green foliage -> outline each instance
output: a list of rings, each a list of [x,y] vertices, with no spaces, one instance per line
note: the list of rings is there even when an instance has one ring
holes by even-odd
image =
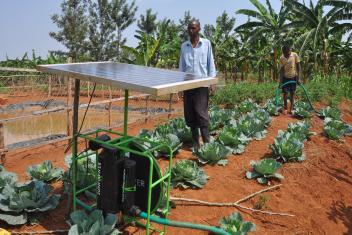
[[[246,172],[246,176],[248,179],[252,179],[256,178],[259,184],[267,184],[269,179],[272,178],[283,179],[284,177],[280,174],[275,172],[280,168],[281,168],[282,164],[277,162],[275,159],[268,158],[255,162],[256,161],[251,161],[250,163],[253,168],[253,171],[248,171]]]
[[[189,143],[193,141],[192,138],[192,134],[190,128],[187,126],[184,118],[174,118],[176,119],[172,119],[169,123],[169,125],[173,130],[174,132],[180,140],[181,142],[185,143]]]
[[[250,138],[248,138],[241,132],[236,128],[235,128],[230,125],[229,126],[225,126],[223,130],[220,133],[218,138],[219,142],[225,146],[230,149],[233,154],[240,154],[244,152],[246,146],[250,140]]]
[[[145,33],[150,35],[151,34],[156,30],[157,25],[156,21],[157,15],[157,13],[153,14],[152,11],[153,10],[149,8],[148,10],[147,8],[145,15],[140,15],[140,19],[138,20],[137,25],[140,31],[145,32]]]
[[[269,145],[273,152],[274,157],[278,160],[285,162],[303,161],[305,158],[302,152],[303,150],[304,144],[302,138],[302,137],[299,133],[293,132],[284,132],[281,130],[279,130],[278,134],[274,141],[274,145]]]
[[[45,182],[49,182],[55,180],[61,179],[62,176],[64,171],[60,168],[54,168],[51,161],[47,160],[48,161],[45,161],[41,164],[29,166],[27,170],[28,175],[33,179],[38,180],[44,181]]]
[[[80,156],[84,156],[82,155],[88,156],[83,158],[82,158],[77,161],[77,183],[76,185],[78,189],[82,189],[87,187],[97,182],[98,176],[96,170],[96,156],[95,152],[91,151],[87,151],[89,152],[84,152],[79,155]],[[71,155],[69,155],[65,157],[65,162],[66,164],[69,168],[69,170],[65,172],[63,177],[65,192],[69,193],[71,185],[72,163]]]
[[[299,102],[296,102],[294,108],[293,113],[295,117],[302,119],[310,118],[311,116],[311,112],[312,110],[309,104],[305,102],[301,101],[297,101]]]
[[[56,208],[59,203],[60,195],[58,194],[51,194],[53,187],[48,185],[41,181],[33,181],[29,183],[21,186],[13,186],[8,185],[4,187],[0,196],[0,219],[6,222],[11,225],[17,225],[26,223],[28,218],[28,213],[41,212],[51,210]]]
[[[268,112],[270,116],[279,116],[279,110],[282,105],[282,104],[277,107],[274,99],[268,99],[264,106],[264,109]]]
[[[236,48],[239,43],[233,31],[236,19],[229,16],[225,10],[221,16],[217,17],[215,26],[207,24],[204,27],[204,35],[211,43],[213,51],[215,63],[217,66],[217,70],[223,72],[225,76],[225,79],[227,79],[228,75],[227,71],[232,69],[235,65],[236,57]]]
[[[237,110],[241,113],[243,114],[246,113],[250,112],[254,110],[258,109],[259,106],[254,102],[253,101],[252,99],[246,99],[237,106]]]
[[[23,55],[21,59],[17,58],[16,59],[12,59],[6,58],[8,59],[4,61],[0,61],[0,66],[3,67],[7,67],[26,68],[35,68],[37,65],[42,64],[51,64],[64,63],[67,61],[66,57],[58,53],[54,52],[50,52],[47,56],[48,57],[44,58],[35,55],[35,51],[33,49],[32,52],[32,58],[29,57],[27,52]],[[10,74],[6,72],[0,72],[0,75],[11,75],[12,73]],[[0,89],[2,84],[0,81]]]
[[[214,105],[224,105],[228,108],[234,108],[236,105],[249,98],[253,99],[256,103],[261,103],[268,99],[272,97],[277,86],[277,83],[259,83],[261,84],[253,83],[242,82],[235,84],[232,83],[226,84],[226,86],[220,89],[220,88],[216,90],[215,95],[211,97],[211,103]]]
[[[347,98],[352,99],[352,77],[343,76],[339,77],[331,75],[332,76],[323,76],[315,75],[309,82],[305,84],[306,89],[307,87],[308,94],[312,102],[317,102],[321,101],[325,102],[334,107],[341,101],[343,97]],[[298,88],[297,93],[299,97],[304,97],[303,90]]]
[[[307,140],[308,139],[313,135],[315,135],[315,133],[314,132],[310,132],[310,130],[309,130],[311,126],[310,122],[306,120],[306,121],[299,122],[295,123],[289,123],[287,131],[290,132],[294,132],[300,135],[301,137],[299,138],[303,141]]]
[[[345,134],[346,130],[346,124],[339,120],[335,120],[331,118],[325,118],[324,123],[324,132],[326,136],[330,139],[335,140],[339,140]]]
[[[195,188],[203,188],[207,181],[208,177],[202,168],[198,166],[196,162],[189,160],[180,160],[172,167],[172,171],[171,180],[174,188],[175,187],[181,187],[185,189],[190,188],[188,187]]]
[[[209,128],[210,132],[213,133],[220,129],[221,128],[225,125],[234,117],[236,112],[233,110],[220,109],[216,106],[213,106],[209,111],[209,121],[210,119]]]
[[[6,185],[8,185],[13,186],[17,180],[17,175],[13,173],[7,172],[5,168],[1,165],[0,166],[0,195],[2,190]]]
[[[228,163],[227,157],[231,152],[229,149],[219,143],[215,142],[210,142],[212,143],[206,143],[198,149],[195,149],[192,153],[198,157],[198,161],[203,164],[208,164],[212,165],[216,164],[224,166]]]
[[[160,125],[154,130],[156,131],[152,132],[146,130],[142,130],[142,131],[139,135],[139,137],[145,138],[150,141],[142,143],[145,147],[150,148],[155,147],[159,144],[164,144],[170,147],[173,153],[177,152],[182,146],[182,144],[179,138],[173,133],[175,133],[173,127],[172,129],[170,125]],[[160,155],[164,155],[169,153],[169,148],[165,146],[158,149],[158,155],[156,152],[156,156]]]
[[[256,140],[260,140],[264,138],[265,137],[267,132],[266,129],[271,120],[270,116],[269,115],[265,110],[261,109],[262,110],[255,110],[240,117],[238,121],[232,121],[231,123],[234,127],[239,128],[240,131],[250,138],[255,138]]]
[[[264,109],[259,109],[255,111],[255,117],[263,124],[265,128],[269,127],[270,124],[272,119],[271,118],[269,113]]]
[[[233,212],[229,217],[225,217],[223,218],[219,221],[221,229],[222,229],[230,234],[235,235],[244,235],[248,234],[248,233],[256,230],[256,225],[251,222],[244,222],[242,216],[237,212]]]
[[[49,35],[56,40],[61,43],[67,48],[69,52],[69,56],[76,60],[85,53],[86,49],[86,39],[88,31],[87,7],[87,0],[82,1],[72,0],[66,0],[61,3],[61,14],[54,14],[51,18],[54,24],[59,28],[59,32],[50,32]]]
[[[73,224],[69,231],[68,235],[112,235],[121,234],[121,232],[114,228],[117,222],[117,216],[113,214],[107,214],[104,219],[103,212],[100,210],[94,210],[88,215],[83,211],[78,210],[70,213],[70,218]]]
[[[338,121],[341,117],[341,112],[338,108],[334,108],[334,107],[327,106],[327,107],[321,109],[317,115],[321,118],[323,119],[328,118],[337,119]]]
[[[351,28],[351,24],[339,24],[338,21],[342,20],[351,20],[352,18],[351,14],[349,14],[351,10],[351,4],[347,1],[332,1],[318,0],[314,6],[312,0],[309,6],[307,6],[303,3],[293,0],[286,0],[285,5],[290,12],[292,12],[292,25],[299,27],[305,27],[305,31],[299,38],[297,43],[301,44],[299,53],[302,57],[308,48],[312,48],[312,53],[316,63],[320,48],[322,50],[321,54],[322,58],[327,49],[328,38],[336,34],[348,32]],[[326,66],[327,61],[324,61],[324,65]]]

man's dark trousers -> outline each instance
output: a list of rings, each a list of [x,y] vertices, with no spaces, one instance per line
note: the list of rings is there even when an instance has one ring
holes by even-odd
[[[208,110],[209,92],[209,88],[206,87],[196,88],[197,89],[188,90],[184,92],[184,113],[186,124],[191,128],[192,134],[193,139],[199,147],[199,133],[198,128],[200,128],[201,133],[204,144],[209,142],[209,117]]]

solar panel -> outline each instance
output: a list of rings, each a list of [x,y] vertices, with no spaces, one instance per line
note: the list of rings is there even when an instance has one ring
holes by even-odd
[[[67,76],[78,79],[108,85],[122,89],[132,90],[146,93],[158,96],[205,86],[212,85],[217,83],[217,78],[204,77],[188,73],[163,69],[128,64],[111,62],[91,62],[87,63],[58,64],[52,65],[40,65],[36,68],[41,71],[59,75]]]

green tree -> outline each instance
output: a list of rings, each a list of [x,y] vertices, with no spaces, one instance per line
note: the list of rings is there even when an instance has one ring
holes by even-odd
[[[273,64],[274,74],[273,79],[276,81],[278,77],[278,53],[279,47],[282,43],[284,33],[288,30],[287,20],[288,10],[282,4],[280,10],[277,14],[271,4],[269,0],[266,1],[267,8],[257,0],[249,0],[255,6],[256,10],[245,9],[241,9],[236,12],[238,14],[242,14],[255,19],[255,21],[249,21],[243,24],[236,28],[236,31],[240,31],[246,29],[253,29],[252,33],[252,37],[257,39],[261,37],[266,37],[272,46],[273,50]]]
[[[76,62],[87,50],[87,41],[86,39],[88,31],[88,22],[86,13],[87,9],[87,0],[64,0],[61,5],[62,14],[54,14],[51,18],[54,24],[56,24],[59,29],[59,32],[50,32],[49,35],[56,40],[64,45],[68,50],[68,56],[72,57]]]
[[[158,61],[157,66],[159,67],[170,68],[177,68],[179,60],[181,44],[182,44],[181,39],[182,38],[178,37],[179,31],[179,26],[174,22],[169,19],[164,19],[160,21],[159,20],[157,30],[159,35],[161,35],[164,29],[165,31],[163,43],[160,47],[160,49],[158,55]]]
[[[329,37],[341,33],[346,33],[352,30],[352,23],[348,22],[339,23],[339,21],[352,19],[352,3],[346,0],[320,0],[314,5],[311,0],[309,6],[308,6],[295,0],[284,0],[284,3],[293,14],[295,17],[291,25],[297,28],[300,27],[305,29],[305,32],[298,38],[297,42],[301,45],[300,50],[300,55],[303,55],[306,49],[311,45],[313,49],[314,62],[317,70],[317,64],[318,50],[320,49],[323,62],[324,73],[327,73],[329,69],[329,57],[328,53],[329,43]]]
[[[180,19],[179,22],[179,28],[180,32],[179,36],[180,36],[182,42],[187,41],[189,37],[188,32],[188,25],[193,18],[190,13],[190,11],[186,11],[184,14],[184,15],[183,19]]]
[[[233,33],[235,22],[235,18],[229,17],[225,10],[221,16],[217,17],[216,23],[215,27],[211,25],[204,25],[204,34],[211,42],[214,55],[215,62],[217,69],[225,73],[225,78],[227,79],[229,70],[232,72],[234,65],[234,51],[237,47],[237,41]]]
[[[138,9],[134,0],[129,3],[125,0],[112,0],[111,5],[111,19],[113,23],[114,29],[115,27],[116,37],[117,37],[114,45],[115,45],[116,50],[115,59],[120,62],[121,56],[121,48],[126,42],[126,38],[123,37],[123,31],[125,31],[136,19],[135,20],[135,15]]]
[[[137,31],[138,34],[134,36],[139,40],[139,44],[136,48],[125,46],[122,48],[129,53],[129,57],[124,59],[129,63],[140,65],[156,67],[158,63],[160,58],[159,57],[159,52],[160,48],[165,42],[168,23],[166,24],[158,24],[157,31],[156,35],[149,35],[146,33],[141,31]]]
[[[113,24],[111,19],[110,10],[111,6],[108,0],[99,0],[95,2],[90,1],[89,12],[89,51],[90,55],[94,61],[104,61],[108,60],[113,57],[115,48],[114,47],[114,42],[115,38]]]
[[[152,11],[152,9],[147,9],[145,15],[140,15],[140,20],[138,20],[137,25],[140,30],[141,31],[146,33],[150,35],[151,34],[153,34],[156,29],[157,25],[156,21],[157,17],[157,13],[153,14]]]

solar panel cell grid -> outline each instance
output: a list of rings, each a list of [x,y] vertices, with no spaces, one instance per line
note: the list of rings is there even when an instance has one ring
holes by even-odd
[[[41,71],[59,75],[68,76],[83,80],[90,81],[113,86],[122,89],[127,89],[141,92],[145,92],[154,95],[163,95],[204,86],[212,85],[217,83],[217,79],[215,78],[204,77],[177,71],[134,65],[110,62],[91,62],[89,63],[61,64],[57,65],[43,65],[37,66],[37,69]]]

